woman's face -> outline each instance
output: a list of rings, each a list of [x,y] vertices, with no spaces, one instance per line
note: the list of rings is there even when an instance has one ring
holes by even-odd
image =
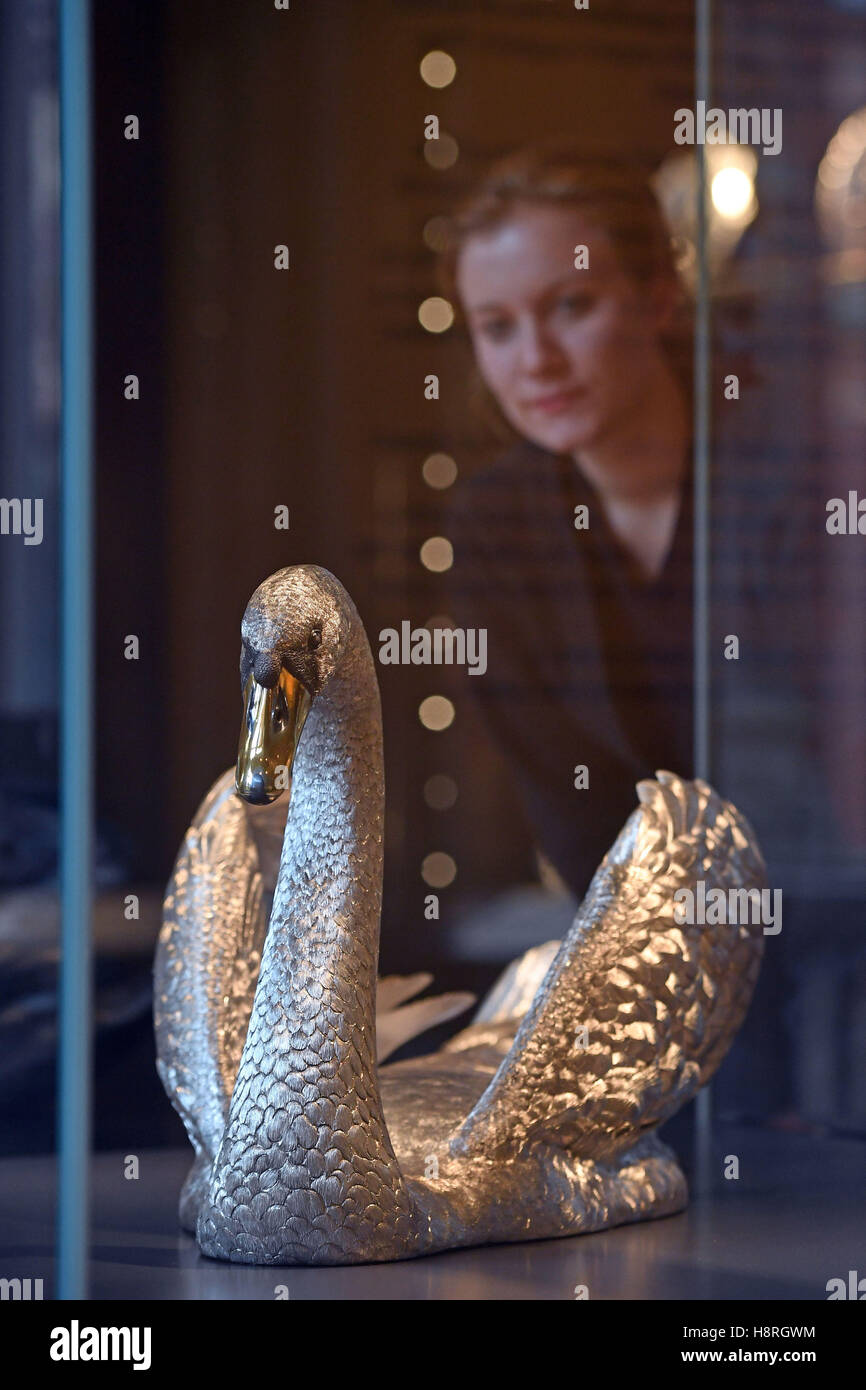
[[[622,269],[610,239],[575,209],[526,204],[518,205],[506,221],[487,232],[474,234],[461,249],[457,266],[457,284],[480,372],[510,424],[528,439],[556,453],[573,453],[609,440],[639,417],[666,362],[658,335],[673,310],[673,287],[662,280],[645,289]],[[574,269],[575,246],[589,247],[589,269]]]

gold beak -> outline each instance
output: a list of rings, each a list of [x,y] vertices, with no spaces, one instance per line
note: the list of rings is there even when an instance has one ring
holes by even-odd
[[[251,672],[244,689],[244,716],[239,742],[236,775],[236,790],[241,797],[254,804],[272,803],[291,786],[291,775],[297,747],[311,703],[311,696],[304,686],[283,668],[277,683],[269,689],[260,685]]]

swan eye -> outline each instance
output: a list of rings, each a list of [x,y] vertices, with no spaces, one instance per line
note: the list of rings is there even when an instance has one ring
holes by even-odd
[[[314,651],[320,646],[322,639],[322,632],[321,627],[317,626],[311,630],[308,639],[308,651]]]

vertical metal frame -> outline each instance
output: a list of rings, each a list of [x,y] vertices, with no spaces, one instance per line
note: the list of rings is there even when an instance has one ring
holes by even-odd
[[[89,1158],[91,1138],[92,970],[91,933],[93,844],[93,509],[91,89],[90,0],[59,0],[61,215],[61,377],[62,383],[60,481],[61,514],[60,865],[61,939],[57,1114],[58,1140],[57,1297],[75,1299],[86,1297],[89,1213]]]
[[[710,631],[711,381],[711,336],[710,281],[708,247],[709,197],[705,143],[695,145],[697,162],[697,272],[695,308],[693,410],[694,450],[694,563],[693,613],[694,735],[694,775],[711,781]],[[708,110],[711,96],[711,0],[695,0],[695,102],[704,101]],[[706,1181],[711,1157],[712,1096],[709,1085],[699,1093],[696,1103],[695,1146],[695,1173],[701,1185]]]

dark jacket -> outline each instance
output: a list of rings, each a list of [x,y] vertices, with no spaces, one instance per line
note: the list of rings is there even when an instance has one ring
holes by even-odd
[[[576,894],[583,894],[593,872],[636,804],[635,782],[661,768],[693,776],[693,520],[691,479],[687,480],[671,550],[659,579],[644,581],[606,523],[599,498],[571,461],[522,440],[489,468],[457,487],[447,529],[454,542],[453,599],[459,625],[488,629],[488,671],[467,681],[499,750],[515,777],[538,844]],[[711,647],[712,782],[753,820],[769,860],[795,864],[829,823],[812,754],[814,597],[808,547],[797,513],[783,493],[729,467],[713,489]],[[574,508],[588,507],[589,529],[575,530]],[[575,789],[575,767],[588,768],[588,789]],[[727,637],[740,641],[739,659],[725,658]]]

